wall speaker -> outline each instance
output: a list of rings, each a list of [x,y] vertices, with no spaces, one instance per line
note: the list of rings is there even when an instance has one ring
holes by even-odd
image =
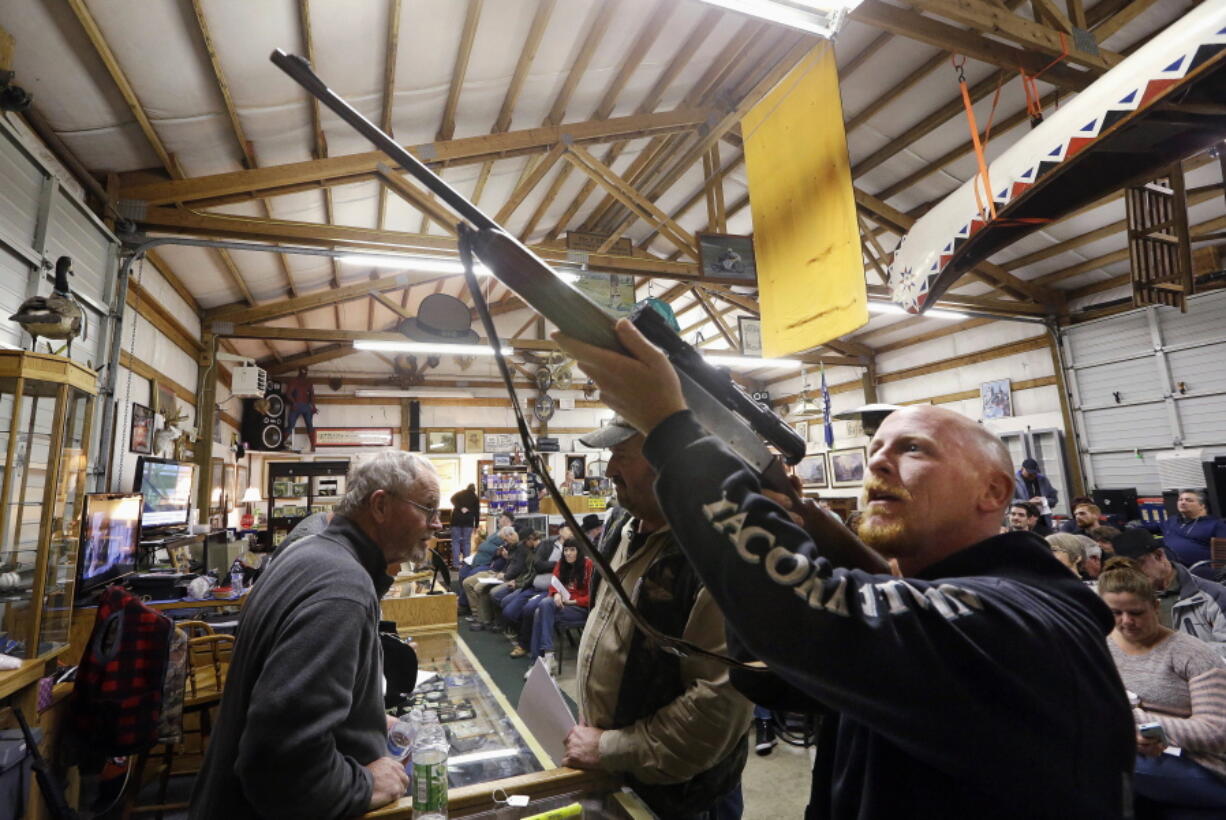
[[[249,450],[260,451],[280,450],[284,442],[284,426],[286,419],[287,407],[279,382],[269,382],[268,388],[263,398],[244,400],[242,432],[244,442]]]
[[[421,437],[420,402],[412,399],[409,403],[409,440],[407,450],[414,452],[422,452]],[[402,448],[406,444],[402,442]]]

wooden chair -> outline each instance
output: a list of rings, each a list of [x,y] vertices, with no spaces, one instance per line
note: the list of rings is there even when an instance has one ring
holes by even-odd
[[[176,627],[184,631],[188,639],[216,634],[210,624],[199,620],[182,620],[175,623]]]
[[[185,688],[183,703],[183,736],[178,743],[163,744],[162,762],[157,775],[159,782],[157,803],[136,806],[136,799],[143,784],[145,768],[152,751],[138,754],[128,788],[123,815],[125,819],[134,814],[155,813],[157,820],[162,820],[164,811],[180,811],[189,807],[187,803],[166,803],[170,777],[174,774],[193,774],[199,769],[174,771],[175,758],[186,751],[187,735],[199,736],[198,754],[202,757],[211,731],[211,710],[220,703],[234,645],[234,636],[213,633],[210,626],[196,621],[209,632],[187,639]],[[190,731],[187,724],[189,715],[195,715],[199,727]]]

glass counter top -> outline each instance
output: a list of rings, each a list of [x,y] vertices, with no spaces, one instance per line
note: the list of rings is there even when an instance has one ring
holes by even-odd
[[[414,635],[420,671],[437,671],[438,677],[418,687],[414,692],[412,701],[392,714],[404,713],[415,706],[427,711],[433,711],[446,729],[451,746],[448,762],[448,783],[450,789],[538,772],[553,767],[553,763],[520,720],[514,708],[496,686],[468,648],[453,630]]]

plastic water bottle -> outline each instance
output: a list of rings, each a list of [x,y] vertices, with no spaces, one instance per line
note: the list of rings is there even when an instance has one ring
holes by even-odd
[[[416,727],[409,716],[403,716],[388,730],[388,755],[400,762],[404,762],[411,754],[416,733]]]
[[[429,717],[422,721],[418,728],[413,747],[412,778],[414,820],[446,820],[448,800],[447,761],[450,745],[444,729],[435,718]]]
[[[231,587],[233,598],[241,597],[243,590],[244,571],[241,559],[236,558],[231,568]]]

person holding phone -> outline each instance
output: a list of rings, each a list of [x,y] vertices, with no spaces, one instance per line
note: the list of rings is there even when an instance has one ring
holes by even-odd
[[[1116,625],[1107,643],[1130,697],[1138,730],[1134,794],[1162,807],[1226,809],[1226,662],[1204,642],[1188,634],[1165,627],[1159,621],[1159,600],[1152,583],[1133,560],[1115,557],[1107,563],[1098,581],[1098,592],[1113,613]],[[1164,753],[1168,746],[1181,749],[1179,756]]]

